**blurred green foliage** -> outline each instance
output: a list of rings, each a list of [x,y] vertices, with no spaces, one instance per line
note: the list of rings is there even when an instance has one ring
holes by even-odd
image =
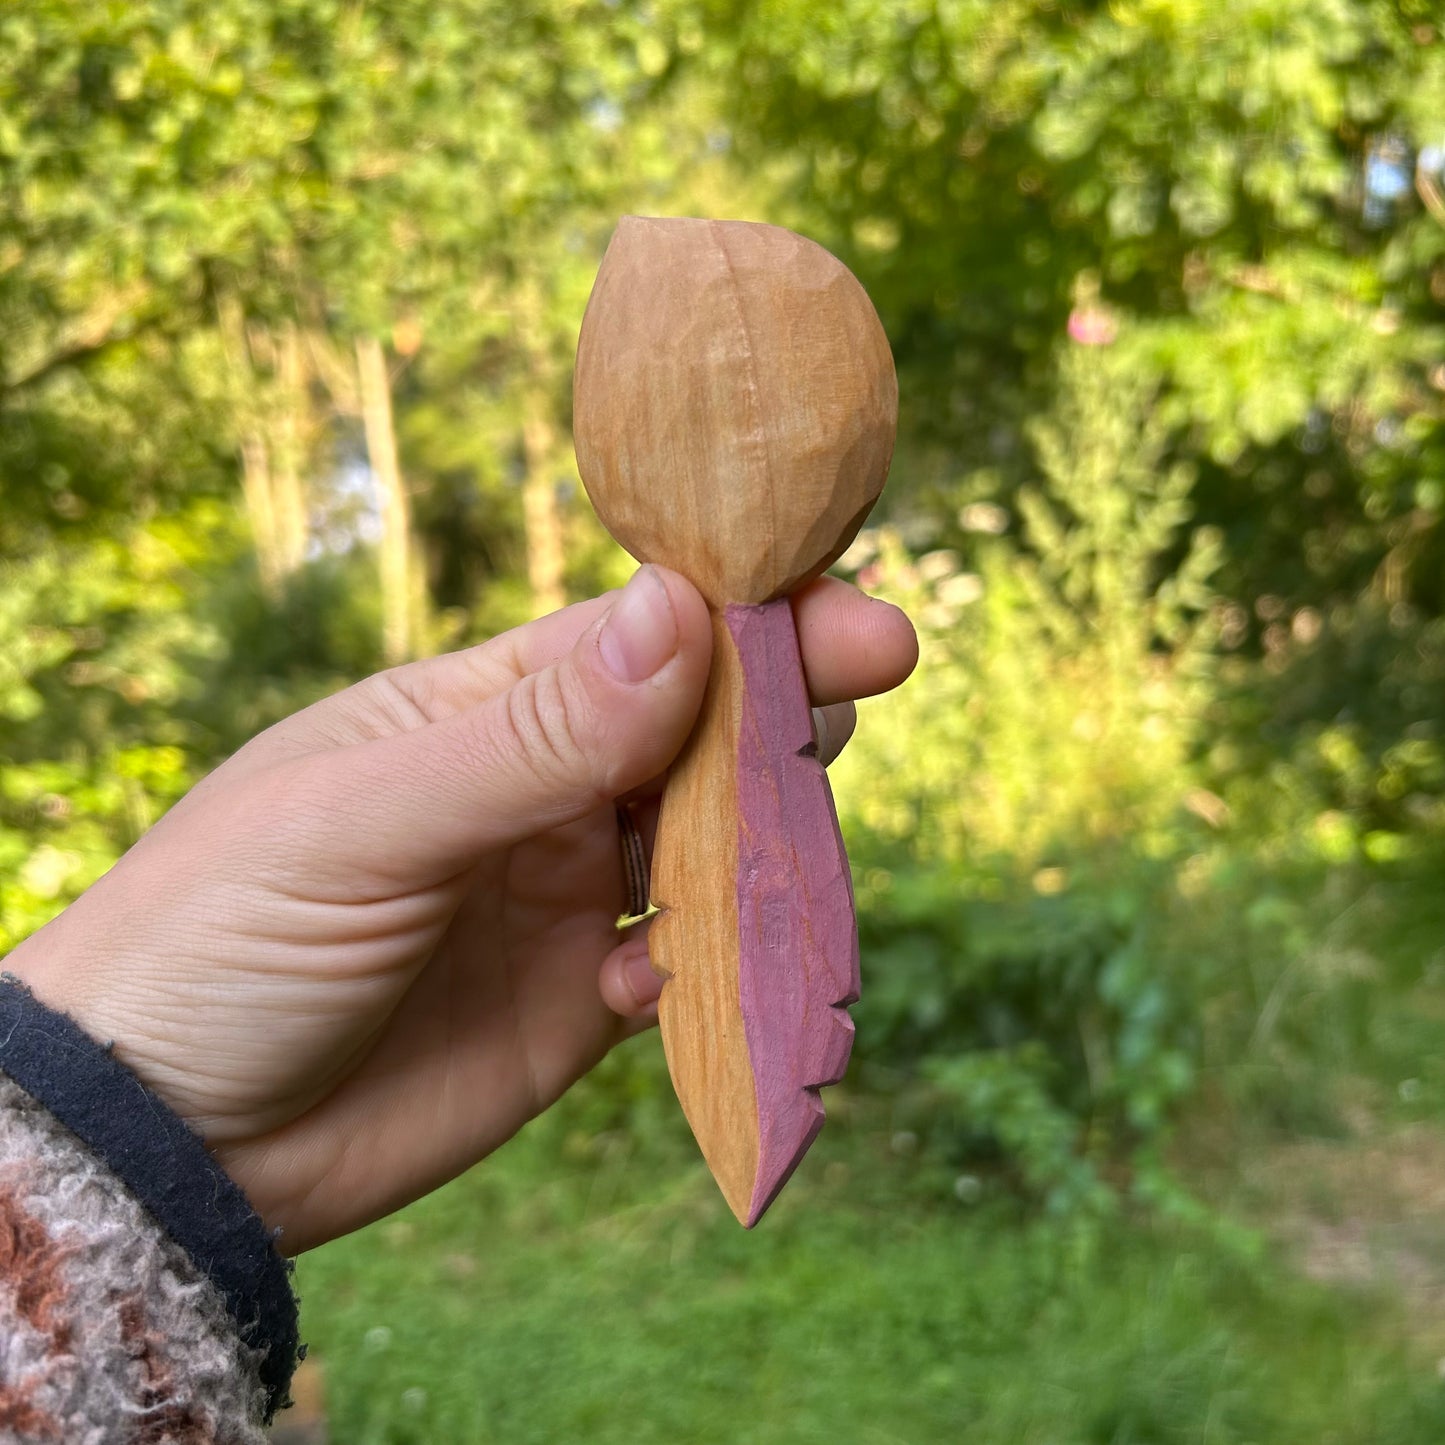
[[[867,534],[846,560],[863,564],[864,579],[905,603],[919,621],[923,654],[919,677],[891,707],[897,725],[864,732],[839,770],[843,807],[854,817],[864,946],[876,979],[859,1009],[860,1051],[880,1084],[903,1095],[902,1111],[959,1158],[1001,1162],[1057,1210],[1108,1204],[1108,1166],[1150,1146],[1196,1078],[1204,972],[1178,944],[1187,907],[1178,883],[1208,828],[1190,807],[1215,817],[1227,806],[1194,781],[1202,712],[1215,679],[1212,578],[1221,557],[1217,531],[1191,525],[1191,471],[1162,465],[1163,434],[1153,416],[1154,385],[1104,353],[1066,357],[1055,414],[1032,428],[1040,475],[1018,491],[1022,537],[1010,538],[1003,508],[973,504],[975,573],[948,550],[908,559],[895,535]]]
[[[857,867],[866,978],[854,1081],[945,1163],[933,1182],[1018,1190],[1062,1213],[1109,1211],[1123,1194],[1165,1199],[1171,1122],[1203,1096],[1222,1050],[1250,1051],[1259,1109],[1302,1096],[1282,1009],[1346,994],[1284,986],[1258,959],[1312,957],[1316,884],[1427,867],[1445,821],[1445,36],[1428,0],[1118,0],[765,0],[438,0],[49,3],[0,11],[0,951],[60,910],[205,770],[269,721],[383,662],[387,635],[423,650],[463,644],[624,577],[627,563],[593,523],[570,459],[568,376],[576,329],[600,252],[619,212],[735,214],[793,224],[836,248],[875,295],[896,350],[905,409],[891,490],[843,570],[911,607],[923,637],[920,675],[866,719],[837,783]],[[654,1118],[666,1103],[657,1063],[633,1057],[606,1067],[590,1095],[599,1131]],[[357,366],[364,346],[384,348],[392,436],[378,434]],[[377,477],[389,446],[404,478],[405,514],[389,510]],[[377,557],[396,541],[415,573],[388,594]]]
[[[1400,1309],[1374,1289],[1332,1290],[1290,1275],[1252,1241],[1172,1228],[1039,1222],[1017,1229],[986,1210],[911,1204],[868,1183],[907,1161],[882,1161],[833,1125],[814,1148],[816,1159],[752,1235],[737,1230],[701,1165],[685,1153],[640,1159],[641,1147],[613,1134],[588,1153],[567,1143],[567,1119],[511,1144],[496,1161],[385,1223],[301,1259],[297,1276],[324,1379],[332,1433],[357,1445],[420,1445],[425,1442],[513,1445],[583,1438],[599,1442],[905,1442],[922,1445],[968,1438],[995,1445],[1295,1445],[1302,1439],[1345,1445],[1420,1445],[1445,1426],[1445,1392]],[[557,1155],[568,1158],[570,1179],[558,1178]]]
[[[1178,428],[1177,449],[1198,461],[1204,520],[1225,526],[1237,543],[1228,557],[1235,585],[1301,602],[1357,587],[1416,509],[1438,518],[1440,302],[1445,244],[1437,190],[1445,62],[1429,0],[1255,0],[1226,8],[1184,0],[1112,4],[844,0],[821,15],[805,1],[736,5],[738,89],[754,148],[784,148],[798,158],[799,190],[878,297],[904,369],[913,430],[938,442],[941,475],[980,473],[1007,495],[1027,474],[1029,420],[1052,406],[1057,338],[1072,321],[1165,373],[1164,415]],[[1438,606],[1438,566],[1417,575]]]
[[[302,1259],[297,1273],[334,1432],[361,1442],[602,1440],[953,1441],[963,1425],[978,1441],[1064,1445],[1293,1445],[1302,1438],[1352,1445],[1414,1445],[1439,1433],[1445,1407],[1436,1301],[1445,1263],[1437,1206],[1445,1100],[1443,898],[1434,871],[1258,877],[1253,859],[1235,850],[1214,882],[1223,910],[1195,910],[1189,943],[1213,970],[1200,1077],[1207,1105],[1191,1115],[1190,1170],[1209,1208],[1147,1178],[1135,1192],[1155,1208],[1115,1213],[1099,1190],[1053,1173],[1064,1210],[1024,1219],[979,1161],[920,1147],[918,1112],[894,1090],[846,1085],[829,1092],[830,1123],[792,1183],[755,1233],[738,1232],[638,1039],[603,1064],[604,1090],[576,1090],[484,1167],[395,1217]],[[1018,1123],[1028,1159],[1050,1161],[1030,1132],[1058,1127],[1059,1109],[1026,1103],[1027,1074],[987,1053],[959,1058],[988,1120]],[[1054,985],[1036,960],[1065,953],[1083,907],[1061,904],[1016,940],[1023,987],[998,979],[1002,1009],[1035,984]],[[867,1008],[899,968],[920,979],[908,956],[874,957]],[[992,918],[1011,937],[1030,903],[1015,897]],[[1414,1215],[1394,1213],[1400,1172],[1418,1188]],[[1368,1137],[1350,1136],[1364,1088],[1372,1122]],[[929,926],[958,902],[933,898],[924,911]]]

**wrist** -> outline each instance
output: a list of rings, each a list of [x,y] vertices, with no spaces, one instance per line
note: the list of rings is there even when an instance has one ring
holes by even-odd
[[[268,1399],[268,1418],[283,1398],[296,1353],[296,1311],[285,1264],[275,1249],[274,1238],[236,1183],[220,1167],[197,1134],[107,1048],[66,1015],[32,994],[15,974],[0,975],[0,1073],[42,1108],[100,1163],[218,1291],[244,1343],[263,1357],[260,1369]]]
[[[74,1018],[94,1037],[98,1033],[83,1022],[73,986],[73,971],[64,966],[60,935],[60,919],[56,919],[15,947],[3,960],[3,972],[18,980],[38,1000],[50,1008]]]
[[[89,1037],[109,1050],[149,1089],[156,1093],[194,1129],[196,1125],[156,1056],[152,1040],[117,1001],[124,995],[115,985],[116,968],[133,980],[136,972],[119,961],[115,936],[96,935],[88,926],[89,893],[17,947],[0,963],[4,973],[18,981],[39,1003],[74,1022]]]

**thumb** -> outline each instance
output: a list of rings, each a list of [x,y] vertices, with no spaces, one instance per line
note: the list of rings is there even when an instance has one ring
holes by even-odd
[[[451,877],[471,866],[482,854],[581,817],[663,772],[691,732],[705,690],[713,637],[706,603],[685,578],[662,568],[640,567],[608,611],[581,636],[569,653],[469,709],[411,731],[333,751],[311,760],[326,775],[308,779],[307,794],[326,799],[312,814],[325,820],[317,852],[338,868],[368,873],[409,888]]]

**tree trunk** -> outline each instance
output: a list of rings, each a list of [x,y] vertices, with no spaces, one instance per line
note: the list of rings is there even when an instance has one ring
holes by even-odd
[[[219,332],[232,384],[241,458],[243,496],[252,534],[261,586],[264,594],[273,601],[279,599],[287,569],[279,535],[272,474],[270,449],[261,420],[265,408],[258,394],[260,385],[247,336],[245,318],[239,302],[232,296],[223,296],[218,305]]]
[[[382,637],[384,658],[391,666],[410,657],[414,643],[413,612],[413,565],[410,505],[399,466],[387,365],[380,341],[370,336],[357,339],[356,348],[361,407],[370,469],[377,488],[381,523],[380,564],[383,624]]]
[[[308,543],[308,520],[304,478],[307,443],[309,401],[308,382],[298,327],[290,321],[282,326],[276,347],[279,402],[277,413],[272,494],[275,506],[278,554],[287,576],[302,567]]]
[[[564,606],[564,544],[555,483],[550,468],[555,448],[555,435],[541,392],[531,392],[527,398],[523,422],[523,498],[528,580],[538,614],[550,613]]]
[[[252,534],[262,592],[272,601],[279,600],[285,574],[278,539],[268,451],[264,437],[254,431],[246,431],[240,442],[243,496]]]

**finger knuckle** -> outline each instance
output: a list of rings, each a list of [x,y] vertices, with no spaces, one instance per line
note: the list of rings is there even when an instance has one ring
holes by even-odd
[[[548,668],[524,678],[507,693],[507,725],[515,748],[526,765],[541,776],[591,782],[594,770],[588,745],[590,705],[583,690],[570,681],[562,669]]]

